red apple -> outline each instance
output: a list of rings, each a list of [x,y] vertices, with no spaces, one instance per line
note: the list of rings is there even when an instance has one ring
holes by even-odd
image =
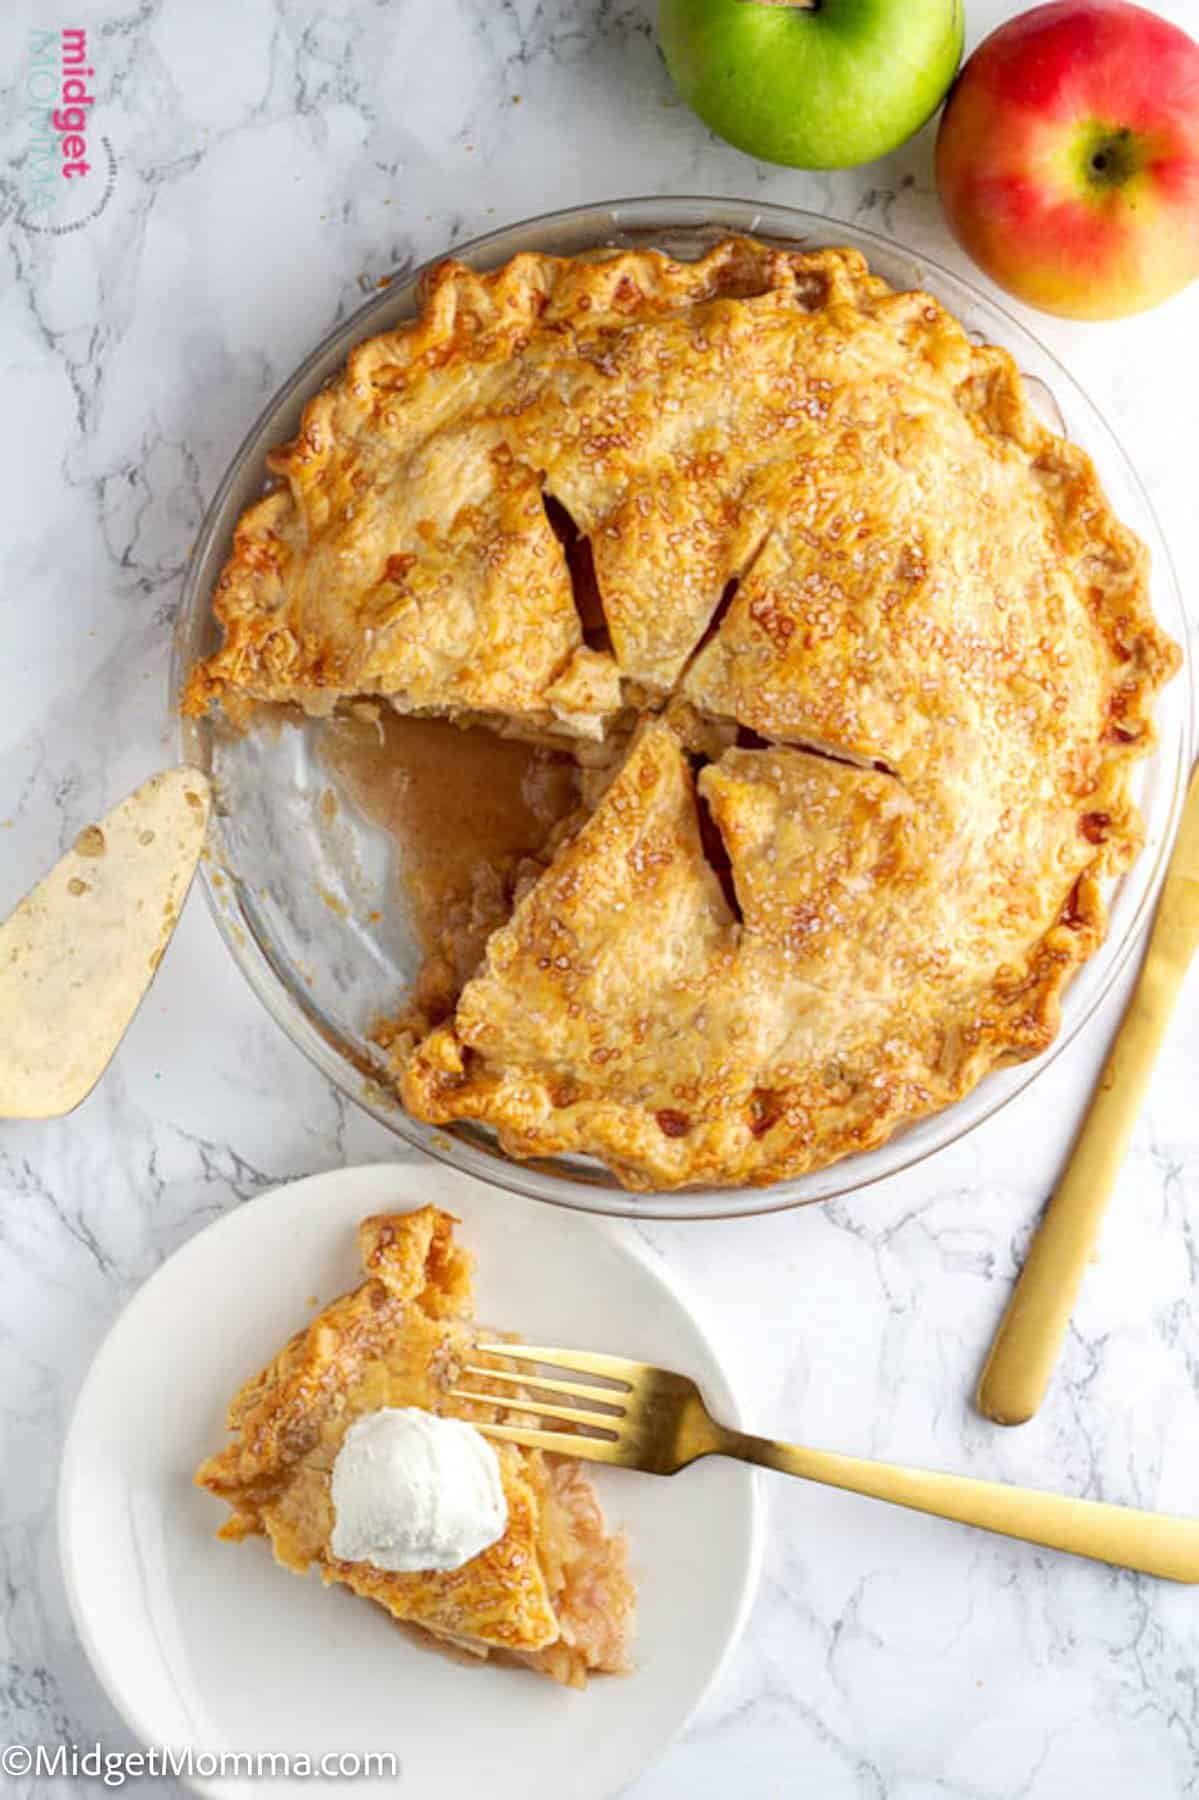
[[[947,217],[963,246],[995,281],[1019,298],[1050,312],[1076,318],[1110,318],[1146,310],[1199,276],[1199,46],[1180,29],[1126,0],[1053,0],[1011,20],[988,37],[966,63],[943,114],[936,149],[937,183]]]

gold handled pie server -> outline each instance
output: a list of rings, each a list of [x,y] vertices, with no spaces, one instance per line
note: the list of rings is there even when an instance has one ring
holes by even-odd
[[[155,775],[102,819],[79,834],[73,847],[0,926],[0,1118],[43,1119],[68,1113],[88,1095],[113,1056],[146,991],[177,923],[204,842],[211,803],[209,781],[200,771],[184,766]]]
[[[1142,968],[1064,1173],[1037,1231],[979,1381],[976,1402],[981,1413],[998,1424],[1015,1425],[1028,1421],[1037,1411],[1051,1379],[1063,1339],[1177,994],[1199,943],[1199,766],[1195,767]]]

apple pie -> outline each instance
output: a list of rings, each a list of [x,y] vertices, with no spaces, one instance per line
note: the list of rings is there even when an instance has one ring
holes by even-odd
[[[243,517],[213,602],[224,642],[191,676],[184,705],[244,719],[257,703],[291,703],[318,715],[370,703],[512,737],[579,764],[578,804],[490,907],[466,957],[439,948],[437,1007],[411,1007],[382,1033],[405,1104],[421,1120],[490,1126],[511,1155],[595,1155],[632,1188],[776,1182],[865,1149],[967,1093],[989,1070],[1038,1053],[1056,1034],[1062,990],[1106,928],[1102,883],[1128,865],[1141,840],[1131,767],[1153,744],[1153,698],[1179,659],[1150,613],[1146,549],[1113,515],[1088,456],[1041,424],[1009,355],[979,344],[926,292],[893,292],[853,250],[785,251],[740,238],[688,264],[645,249],[574,260],[527,254],[488,274],[446,261],[428,275],[417,320],[357,347],[344,374],[308,404],[299,436],[270,459],[278,484]]]
[[[417,1408],[479,1422],[505,1414],[447,1397],[475,1342],[469,1259],[453,1238],[454,1219],[430,1205],[415,1213],[368,1217],[358,1229],[366,1280],[320,1312],[235,1397],[228,1413],[232,1444],[203,1463],[194,1479],[232,1508],[219,1535],[231,1541],[264,1534],[282,1566],[302,1575],[315,1565],[326,1583],[342,1583],[427,1638],[477,1657],[515,1660],[564,1684],[583,1687],[589,1674],[627,1672],[635,1602],[622,1538],[608,1534],[592,1485],[575,1462],[503,1442],[494,1443],[507,1510],[507,1524],[499,1540],[456,1569],[399,1573],[333,1554],[332,1466],[352,1422],[384,1408]]]

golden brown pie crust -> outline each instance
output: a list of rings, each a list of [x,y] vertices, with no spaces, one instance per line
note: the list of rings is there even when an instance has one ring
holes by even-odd
[[[200,1466],[195,1479],[233,1509],[219,1535],[229,1540],[265,1534],[279,1563],[301,1575],[315,1564],[324,1581],[340,1583],[383,1606],[395,1619],[475,1656],[507,1655],[567,1685],[584,1686],[589,1673],[626,1671],[635,1601],[622,1539],[608,1534],[592,1487],[576,1463],[504,1442],[495,1444],[508,1511],[507,1527],[499,1541],[455,1571],[397,1574],[336,1558],[329,1547],[332,1528],[331,1469],[352,1420],[378,1408],[415,1406],[483,1421],[503,1416],[500,1410],[448,1401],[448,1392],[475,1342],[468,1257],[454,1242],[452,1217],[430,1206],[410,1214],[380,1215],[363,1221],[358,1236],[367,1280],[325,1308],[235,1395],[228,1414],[233,1443]]]
[[[449,262],[430,272],[418,321],[357,348],[344,375],[308,405],[300,438],[271,458],[282,484],[244,516],[214,602],[225,642],[191,677],[186,706],[291,700],[319,712],[362,694],[551,741],[603,741],[616,777],[490,942],[451,1019],[416,1043],[403,1033],[396,1065],[405,1102],[422,1119],[487,1122],[514,1154],[595,1153],[631,1187],[774,1182],[881,1143],[896,1129],[966,1094],[989,1069],[1043,1050],[1057,1030],[1062,989],[1106,928],[1100,881],[1127,865],[1141,840],[1129,770],[1152,744],[1152,699],[1179,659],[1150,612],[1146,550],[1113,516],[1088,457],[1039,423],[1009,355],[975,343],[929,294],[892,292],[848,249],[790,253],[733,239],[690,265],[645,250],[574,262],[527,254],[486,276]]]

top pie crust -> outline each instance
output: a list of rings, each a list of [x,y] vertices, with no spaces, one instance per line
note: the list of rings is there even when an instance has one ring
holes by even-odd
[[[421,1118],[485,1120],[514,1153],[595,1152],[631,1187],[774,1181],[827,1163],[966,1093],[990,1067],[1040,1051],[1055,1034],[1062,988],[1105,929],[1100,883],[1135,854],[1141,828],[1128,792],[1131,760],[1152,745],[1151,700],[1179,658],[1149,612],[1146,550],[1112,515],[1088,457],[1037,421],[1009,355],[973,342],[927,293],[893,293],[852,250],[788,253],[733,239],[690,265],[645,250],[579,262],[525,254],[488,276],[445,262],[428,276],[419,320],[358,347],[342,377],[308,404],[300,437],[270,459],[280,484],[244,516],[214,602],[225,643],[191,675],[186,706],[287,700],[323,712],[348,696],[383,695],[400,709],[488,719],[510,732],[624,744],[633,718],[643,719],[623,766],[491,943],[453,1018],[411,1049],[401,1091]],[[586,632],[546,500],[557,501],[589,543],[606,632]],[[722,883],[701,837],[695,767],[700,798],[730,860]]]

